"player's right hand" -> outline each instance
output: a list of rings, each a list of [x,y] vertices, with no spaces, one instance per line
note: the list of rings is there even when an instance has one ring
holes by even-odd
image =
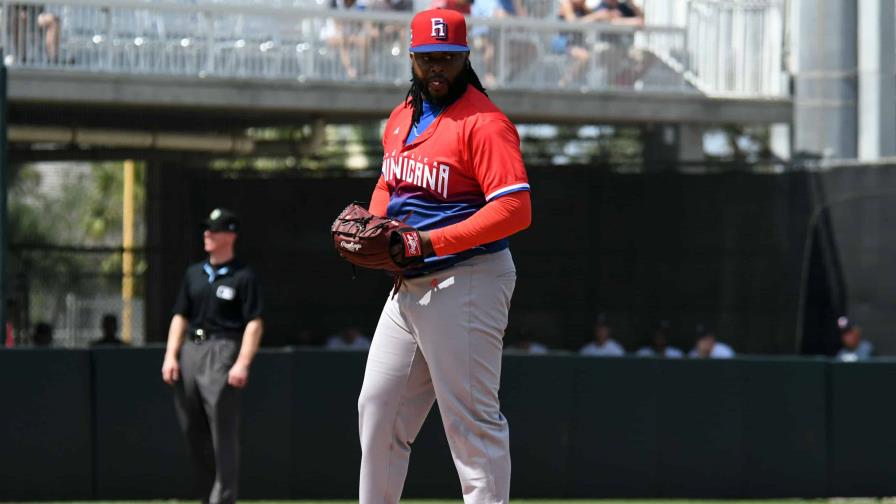
[[[162,378],[165,383],[169,385],[172,385],[179,380],[180,371],[179,364],[176,358],[166,357],[163,363],[162,370]]]

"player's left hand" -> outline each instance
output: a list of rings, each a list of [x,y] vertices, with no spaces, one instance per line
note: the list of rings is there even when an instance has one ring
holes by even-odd
[[[423,264],[424,258],[432,255],[432,247],[428,232],[418,230],[408,226],[405,226],[392,232],[389,253],[394,263],[403,268],[415,267]]]
[[[235,363],[230,370],[228,374],[228,384],[236,388],[244,388],[248,382],[249,370],[248,366],[240,363]]]

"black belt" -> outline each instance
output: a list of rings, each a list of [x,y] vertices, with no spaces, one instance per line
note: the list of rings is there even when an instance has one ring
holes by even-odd
[[[241,339],[242,334],[237,332],[225,332],[227,331],[211,332],[200,328],[191,331],[190,336],[192,343],[199,344],[208,340],[232,340],[236,341]]]

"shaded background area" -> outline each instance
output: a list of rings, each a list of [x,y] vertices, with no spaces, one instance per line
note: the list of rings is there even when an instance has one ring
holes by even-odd
[[[519,272],[508,331],[509,340],[526,328],[553,348],[577,349],[589,336],[595,312],[606,311],[622,344],[631,351],[645,342],[649,328],[660,318],[673,321],[673,344],[690,348],[698,320],[716,326],[721,339],[748,353],[794,353],[801,266],[811,204],[806,172],[771,175],[732,173],[689,175],[681,173],[620,174],[598,167],[559,168],[529,167],[534,207],[533,227],[513,238],[511,247]],[[239,174],[152,164],[148,170],[147,221],[147,340],[161,341],[166,334],[173,298],[185,266],[201,259],[200,220],[216,205],[228,206],[240,214],[244,224],[237,252],[253,264],[263,280],[267,307],[265,345],[298,344],[301,331],[310,331],[319,339],[347,325],[358,325],[370,335],[391,282],[384,274],[361,270],[353,281],[351,267],[336,256],[327,232],[334,216],[351,200],[368,200],[376,179],[368,177]]]
[[[576,350],[589,336],[595,312],[607,312],[618,339],[630,352],[645,343],[651,327],[661,318],[672,321],[674,346],[691,348],[696,322],[708,323],[740,353],[788,353],[833,354],[840,348],[835,318],[844,312],[854,316],[881,354],[896,354],[896,282],[896,235],[887,229],[896,212],[896,170],[893,166],[857,166],[820,171],[796,170],[782,174],[739,172],[689,174],[680,172],[619,174],[603,166],[561,168],[529,167],[534,209],[533,226],[512,239],[511,247],[519,272],[507,338],[513,341],[524,328],[553,348]],[[298,344],[309,335],[318,341],[350,324],[371,334],[390,285],[389,278],[377,272],[360,270],[353,281],[351,268],[332,251],[328,231],[333,218],[351,200],[368,200],[376,176],[235,173],[157,164],[148,167],[147,212],[147,341],[164,340],[174,295],[185,266],[202,258],[199,222],[213,206],[225,205],[240,213],[244,224],[237,251],[259,271],[266,292],[266,345]]]

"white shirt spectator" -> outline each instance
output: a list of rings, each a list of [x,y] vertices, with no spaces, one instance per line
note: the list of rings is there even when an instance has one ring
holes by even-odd
[[[667,346],[664,350],[662,357],[669,358],[680,358],[684,357],[683,351],[675,347]],[[643,357],[655,357],[658,355],[656,351],[652,346],[646,346],[641,348],[636,352],[636,356]]]
[[[716,341],[708,357],[712,359],[724,359],[733,358],[735,354],[734,350],[729,346],[727,344]],[[687,355],[692,358],[700,358],[699,351],[695,348]]]
[[[600,346],[595,340],[585,345],[579,350],[579,354],[583,356],[610,357],[617,357],[624,356],[625,352],[622,346],[613,339],[608,339]]]
[[[515,344],[504,348],[504,353],[511,355],[545,355],[549,353],[549,348],[540,343],[534,342],[529,342],[531,343],[520,345],[522,344]]]
[[[528,347],[527,352],[528,354],[539,355],[543,355],[548,353],[548,348],[544,345],[540,343],[536,342],[531,342]]]
[[[369,350],[370,346],[370,341],[366,336],[358,335],[350,341],[345,341],[347,340],[338,334],[329,337],[324,348],[334,350]]]
[[[854,350],[843,348],[836,354],[836,359],[845,362],[853,362],[867,360],[871,358],[873,354],[873,345],[868,341],[860,341]]]

